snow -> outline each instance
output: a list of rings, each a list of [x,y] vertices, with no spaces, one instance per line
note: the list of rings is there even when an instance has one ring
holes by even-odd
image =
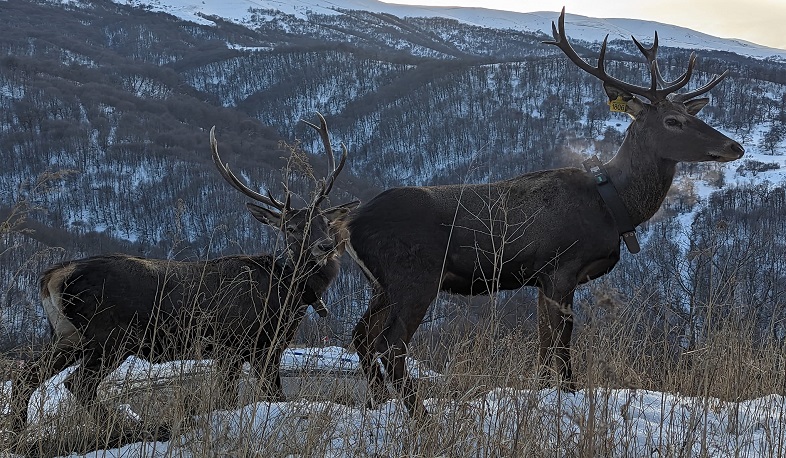
[[[459,419],[464,423],[469,415],[477,428],[466,432],[460,443],[460,456],[498,456],[520,434],[533,433],[518,431],[527,421],[542,439],[542,447],[548,450],[574,450],[592,417],[591,408],[596,408],[594,417],[598,430],[611,428],[616,441],[610,448],[611,456],[666,456],[669,450],[682,449],[685,456],[702,456],[703,446],[710,457],[759,456],[783,446],[784,424],[783,419],[784,397],[775,396],[734,404],[647,391],[623,390],[598,390],[567,395],[552,389],[539,391],[496,389],[470,402],[430,400],[426,406],[440,415],[432,429],[448,431]],[[373,411],[322,402],[260,403],[247,406],[239,410],[215,413],[206,423],[204,436],[228,438],[229,442],[249,444],[252,440],[267,444],[286,435],[294,450],[303,449],[298,443],[304,437],[287,435],[289,431],[319,431],[324,450],[318,456],[333,457],[356,456],[400,456],[406,452],[399,437],[409,434],[406,413],[397,401],[392,401]],[[163,450],[176,451],[180,446],[174,442],[158,445]]]
[[[214,24],[206,17],[215,16],[244,25],[251,25],[251,9],[274,10],[306,20],[313,13],[328,15],[344,14],[338,10],[359,10],[390,14],[400,17],[440,17],[454,19],[463,23],[483,27],[545,33],[551,36],[551,23],[558,18],[559,12],[541,12],[523,13],[479,8],[396,5],[373,0],[154,0],[115,0],[119,2],[148,8],[152,11],[169,13],[185,20],[207,25]],[[786,61],[786,50],[775,49],[738,39],[729,39],[716,37],[686,28],[650,21],[619,18],[593,18],[567,13],[566,17],[570,38],[594,42],[602,41],[608,33],[610,41],[619,40],[629,41],[632,34],[648,43],[654,32],[658,30],[660,45],[671,47],[727,51],[754,58]]]
[[[275,49],[271,47],[254,47],[244,46],[236,44],[231,43],[227,43],[227,48],[237,50],[243,51],[258,52],[269,52]]]
[[[330,347],[308,348],[288,348],[282,357],[281,366],[282,370],[298,371],[302,372],[315,371],[342,372],[354,372],[360,370],[358,355],[341,347],[331,346]],[[417,378],[439,378],[440,374],[426,368],[418,361],[407,357],[407,367],[411,376]]]
[[[359,373],[360,368],[357,354],[342,347],[329,346],[325,347],[288,348],[283,353],[280,369],[284,373]],[[164,381],[211,369],[212,364],[211,360],[201,360],[175,361],[158,364],[151,364],[145,360],[133,356],[126,359],[107,379],[108,384],[123,385],[126,389],[148,384],[153,380]],[[73,400],[63,384],[64,380],[75,370],[76,366],[71,366],[51,378],[32,394],[30,406],[37,406],[29,410],[30,422],[35,423],[41,422],[43,417],[52,417],[69,408]],[[438,379],[441,375],[428,369],[420,362],[408,357],[406,362],[410,375],[416,378]],[[11,382],[6,382],[1,393],[7,396],[11,389]],[[1,411],[7,412],[9,406],[5,406]],[[249,371],[247,364],[244,370]]]
[[[604,445],[612,456],[665,456],[682,449],[682,456],[777,456],[786,452],[786,398],[777,394],[736,402],[633,389],[587,389],[569,394],[552,389],[522,390],[496,388],[472,399],[428,399],[425,404],[431,415],[431,431],[448,431],[460,425],[472,425],[459,442],[450,446],[462,456],[497,456],[521,434],[535,434],[545,451],[575,450],[584,436],[593,429],[614,440]],[[285,443],[292,454],[306,449],[306,441],[318,441],[317,452],[308,456],[342,457],[349,456],[398,456],[406,452],[402,447],[403,439],[412,434],[410,421],[400,401],[392,400],[375,409],[299,399],[287,402],[256,402],[234,410],[212,412],[193,418],[195,427],[167,442],[129,444],[121,448],[87,453],[84,457],[118,457],[201,456],[194,443],[209,442],[213,453],[236,450],[239,444],[250,450],[272,444]],[[338,373],[357,370],[357,356],[340,347],[290,348],[283,359],[282,369]],[[150,366],[142,360],[130,359],[109,378],[115,382],[132,383],[179,374],[209,365],[208,361],[182,361]],[[47,382],[31,401],[31,405],[44,405],[45,415],[53,415],[73,402],[61,384],[69,369]],[[415,375],[439,379],[440,374],[424,370],[419,372],[417,362],[409,360]],[[11,383],[3,385],[4,396],[10,392]],[[31,419],[34,423],[42,419],[36,412]]]

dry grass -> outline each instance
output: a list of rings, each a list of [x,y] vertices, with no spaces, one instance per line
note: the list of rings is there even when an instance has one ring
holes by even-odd
[[[337,450],[355,450],[349,456],[602,456],[635,455],[642,450],[632,434],[626,434],[626,411],[645,401],[641,389],[697,396],[704,408],[686,421],[694,427],[671,434],[669,442],[650,445],[658,456],[712,455],[713,433],[708,427],[706,415],[736,415],[721,402],[758,398],[768,394],[784,394],[784,351],[773,344],[755,342],[749,323],[725,322],[694,350],[676,351],[659,330],[641,331],[648,328],[634,312],[594,315],[578,328],[573,340],[576,377],[586,402],[575,406],[569,394],[539,389],[534,377],[537,336],[527,329],[503,330],[490,321],[471,332],[451,332],[451,323],[445,325],[438,339],[419,337],[410,352],[445,375],[438,382],[422,381],[420,385],[433,415],[420,421],[411,421],[395,402],[370,412],[361,408],[366,400],[365,383],[358,374],[288,374],[283,380],[289,403],[255,404],[256,380],[244,377],[239,386],[241,410],[221,410],[238,404],[237,400],[216,398],[223,381],[209,371],[187,372],[165,381],[104,382],[100,396],[107,405],[127,404],[149,422],[169,425],[177,446],[156,444],[170,456],[331,456]],[[133,440],[104,437],[108,418],[93,421],[84,409],[67,408],[44,420],[44,436],[36,427],[19,436],[10,436],[6,446],[26,451],[32,456],[49,456],[109,447]],[[782,429],[772,441],[771,457],[786,451]],[[637,388],[617,400],[615,388]],[[673,419],[664,417],[661,430],[670,430]],[[728,428],[750,427],[725,419]],[[14,370],[9,361],[2,361],[4,372]],[[572,426],[559,424],[568,418]]]

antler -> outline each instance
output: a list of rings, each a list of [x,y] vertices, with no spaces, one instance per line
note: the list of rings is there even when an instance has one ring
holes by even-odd
[[[348,152],[346,147],[342,142],[342,156],[336,168],[334,155],[330,141],[327,125],[325,119],[320,113],[316,113],[320,121],[320,127],[306,120],[301,120],[306,124],[313,128],[319,133],[325,147],[328,158],[328,175],[321,181],[321,188],[316,195],[312,203],[313,208],[318,206],[330,192],[332,188],[336,178],[343,168],[347,157]]]
[[[261,194],[251,189],[239,180],[229,168],[229,163],[224,164],[221,159],[218,152],[217,142],[215,136],[215,125],[210,130],[210,141],[213,161],[222,177],[235,188],[244,194],[262,203],[275,208],[282,212],[291,210],[290,201],[290,193],[287,191],[285,203],[283,203],[275,199],[268,190],[267,195]]]
[[[563,6],[558,22],[559,28],[552,22],[553,41],[546,41],[542,43],[555,45],[561,49],[569,59],[581,69],[603,81],[633,94],[647,98],[650,102],[654,103],[665,100],[673,93],[687,85],[692,75],[696,60],[696,53],[691,53],[687,69],[681,76],[670,82],[666,82],[661,74],[656,61],[658,46],[656,32],[654,43],[651,48],[646,48],[633,37],[635,43],[646,59],[649,67],[652,80],[650,87],[643,87],[624,82],[606,73],[604,60],[607,46],[608,35],[604,38],[598,58],[597,67],[593,67],[577,54],[568,41],[565,31],[565,10]],[[707,92],[720,82],[728,74],[728,70],[719,76],[715,75],[709,83],[693,91],[681,94],[674,94],[670,100],[682,102]]]
[[[677,102],[684,102],[707,92],[713,88],[727,76],[730,70],[726,70],[720,75],[715,74],[708,83],[700,87],[695,90],[684,93],[678,94],[674,94],[671,100]]]
[[[662,88],[666,86],[676,85],[682,76],[670,82],[666,82],[662,76],[656,61],[658,46],[658,35],[656,30],[654,37],[653,45],[649,48],[645,48],[635,37],[631,36],[636,45],[645,57],[650,67],[651,73],[653,80],[657,82],[658,86]],[[683,102],[709,91],[723,79],[728,73],[727,69],[722,75],[713,75],[712,79],[706,84],[695,90],[680,94],[674,94],[670,97],[672,101]],[[693,55],[690,57],[693,59]]]
[[[653,45],[649,48],[644,47],[634,36],[630,36],[640,51],[645,57],[652,76],[653,82],[657,84],[657,87],[651,87],[652,90],[675,84],[678,80],[667,82],[663,78],[656,61],[658,49],[658,34],[655,30]]]

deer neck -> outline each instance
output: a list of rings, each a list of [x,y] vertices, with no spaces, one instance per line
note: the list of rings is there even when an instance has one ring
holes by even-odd
[[[628,210],[632,223],[636,226],[648,220],[657,212],[665,198],[672,183],[676,172],[676,161],[657,157],[647,145],[647,140],[651,143],[652,139],[638,139],[629,131],[616,155],[605,166],[623,202]]]
[[[305,259],[298,262],[294,261],[290,258],[287,263],[287,267],[295,272],[296,276],[305,280],[305,285],[316,294],[320,295],[327,290],[332,281],[338,276],[340,265],[339,256],[333,256],[324,261],[319,261],[311,257]]]

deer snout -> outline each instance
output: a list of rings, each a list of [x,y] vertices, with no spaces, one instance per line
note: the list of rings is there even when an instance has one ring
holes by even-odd
[[[322,255],[330,253],[334,250],[334,245],[332,241],[328,240],[323,240],[316,243],[313,248],[314,255]]]
[[[737,157],[734,159],[738,159],[743,156],[745,152],[744,147],[736,141],[732,141],[730,148],[733,152],[737,154]]]
[[[734,140],[730,140],[725,146],[725,148],[721,151],[710,153],[711,159],[718,162],[728,162],[736,160],[742,157],[745,151],[741,144]]]

